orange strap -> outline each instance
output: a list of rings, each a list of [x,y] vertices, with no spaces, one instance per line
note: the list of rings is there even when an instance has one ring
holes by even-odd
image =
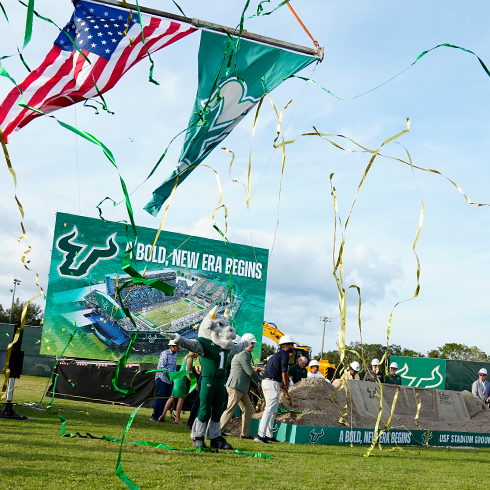
[[[311,34],[305,26],[294,10],[289,1],[287,4],[289,8],[300,24],[304,30],[311,39],[316,47],[320,46],[319,45],[319,43],[315,40]]]

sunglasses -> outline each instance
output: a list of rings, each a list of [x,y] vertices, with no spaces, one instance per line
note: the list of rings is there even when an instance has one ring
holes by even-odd
[[[479,375],[482,376],[487,376],[487,374],[480,373]]]

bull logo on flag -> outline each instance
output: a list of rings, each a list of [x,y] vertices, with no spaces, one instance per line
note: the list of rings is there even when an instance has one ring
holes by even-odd
[[[117,256],[119,252],[119,247],[115,240],[116,233],[109,236],[106,241],[106,247],[92,247],[83,260],[77,264],[78,260],[88,246],[73,242],[78,236],[78,230],[75,225],[70,233],[60,236],[56,243],[56,247],[63,255],[63,260],[58,266],[58,272],[60,277],[79,279],[86,277],[92,268],[101,260],[109,260]]]

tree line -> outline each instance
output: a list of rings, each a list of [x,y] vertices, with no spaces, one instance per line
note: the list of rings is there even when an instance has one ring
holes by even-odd
[[[21,320],[21,315],[23,310],[25,306],[25,302],[21,302],[19,298],[17,298],[12,308],[8,308],[4,309],[0,303],[0,324],[6,324],[10,323],[10,314],[12,309],[12,323],[14,324]],[[41,325],[44,314],[44,312],[38,304],[34,303],[30,303],[27,308],[26,320],[25,324],[28,325],[35,325],[33,326]]]
[[[426,358],[434,358],[452,360],[483,362],[490,362],[490,356],[476,346],[468,346],[464,344],[456,343],[448,343],[427,352],[423,353],[394,344],[389,346],[389,355],[394,356],[400,356]],[[369,367],[372,360],[376,358],[381,360],[387,349],[386,345],[378,344],[363,344],[361,349],[361,342],[352,342],[346,346],[345,360],[349,363],[359,359],[355,354],[348,351],[354,351],[359,353],[363,352],[365,362]],[[338,365],[340,362],[340,352],[337,350],[333,350],[323,353],[322,357],[320,352],[312,358],[319,360],[328,360],[331,364]],[[261,358],[264,359],[276,352],[277,348],[263,343],[262,346]]]

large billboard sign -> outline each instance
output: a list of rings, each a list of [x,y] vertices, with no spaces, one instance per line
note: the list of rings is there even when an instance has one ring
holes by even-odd
[[[57,212],[51,260],[41,352],[47,355],[60,355],[65,348],[64,356],[91,359],[116,360],[120,358],[132,337],[137,335],[129,360],[133,362],[156,362],[159,354],[169,344],[163,332],[176,332],[188,338],[196,338],[198,326],[204,316],[216,305],[221,313],[227,308],[238,334],[253,333],[258,340],[253,357],[259,360],[264,312],[268,257],[269,250],[170,232],[162,232],[153,248],[156,230],[137,226],[138,236],[136,242],[130,226]],[[147,279],[157,279],[174,287],[173,293],[169,295],[143,284],[131,284],[120,291],[120,286],[131,278],[121,268],[124,251],[133,247],[132,262]],[[121,297],[133,320],[125,314],[120,305]],[[76,334],[68,344],[69,337],[74,330]]]

